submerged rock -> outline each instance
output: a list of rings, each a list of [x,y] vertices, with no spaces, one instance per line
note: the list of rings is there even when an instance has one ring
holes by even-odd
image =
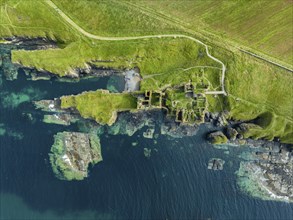
[[[0,90],[2,87],[3,81],[2,76],[0,73]]]
[[[5,108],[12,108],[12,109],[17,107],[22,103],[30,101],[30,96],[28,94],[22,93],[16,93],[2,92],[1,95],[3,97],[1,101],[2,106]]]
[[[138,145],[138,142],[133,142],[130,144],[134,147]]]
[[[105,133],[105,127],[96,123],[96,122],[91,120],[81,119],[82,120],[78,120],[76,123],[77,126],[79,131],[86,133],[94,133],[98,135],[99,136]]]
[[[148,148],[144,148],[144,155],[146,158],[150,158],[151,156],[151,152],[152,150]]]
[[[123,92],[124,88],[124,78],[123,76],[119,74],[120,75],[116,74],[118,75],[114,75],[110,77],[107,83],[107,90],[108,90],[112,93],[116,93]]]
[[[0,136],[4,136],[6,132],[5,124],[4,123],[0,123]]]
[[[8,127],[3,123],[0,123],[0,136],[5,136],[10,137],[16,140],[22,140],[24,138],[24,134],[21,132],[13,130]]]
[[[36,118],[33,117],[32,113],[27,113],[23,112],[22,114],[23,118],[24,118],[28,121],[32,123],[35,123],[36,122]]]
[[[9,108],[13,109],[17,107],[21,104],[26,102],[30,102],[30,101],[35,99],[39,99],[45,95],[47,93],[31,87],[27,87],[18,92],[17,93],[13,92],[4,91],[0,93],[1,97],[4,97],[1,99],[1,103],[4,108]]]
[[[94,165],[102,160],[100,141],[99,137],[94,134],[90,134],[77,132],[63,132],[57,133],[54,137],[54,143],[51,149],[51,153],[49,155],[52,168],[54,173],[59,179],[68,180],[81,180],[88,176],[88,167],[90,163]]]
[[[6,134],[7,136],[12,138],[16,140],[22,140],[24,138],[24,134],[22,132],[18,131],[16,131],[8,129]]]
[[[209,160],[208,165],[208,169],[217,170],[223,170],[223,166],[225,162],[224,160],[217,158],[213,158]]]
[[[144,132],[143,133],[143,137],[151,139],[153,138],[155,130],[154,128],[149,128]]]

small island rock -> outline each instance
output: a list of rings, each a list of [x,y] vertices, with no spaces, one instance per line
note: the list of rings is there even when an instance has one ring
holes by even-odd
[[[51,149],[50,158],[51,165],[54,172],[59,179],[66,180],[81,180],[88,176],[88,167],[90,163],[95,164],[102,161],[100,142],[98,135],[76,132],[59,132],[54,137],[54,143]]]
[[[208,165],[208,169],[217,170],[223,170],[223,166],[225,162],[224,160],[216,158],[213,158],[209,160]]]

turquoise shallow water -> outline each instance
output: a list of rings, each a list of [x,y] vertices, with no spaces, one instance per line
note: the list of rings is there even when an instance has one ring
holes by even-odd
[[[293,204],[255,199],[242,193],[237,186],[235,172],[239,167],[240,160],[237,156],[241,153],[241,149],[236,149],[228,155],[221,150],[215,149],[204,140],[204,132],[210,128],[203,125],[196,136],[176,139],[160,135],[155,144],[153,140],[142,138],[143,130],[136,133],[131,137],[121,135],[115,136],[101,136],[103,161],[90,169],[90,177],[80,182],[65,182],[55,178],[48,161],[48,153],[53,142],[53,135],[59,131],[68,130],[77,130],[76,126],[66,127],[41,123],[43,113],[35,110],[30,102],[23,102],[15,108],[0,106],[0,123],[4,124],[7,133],[0,137],[0,219],[83,219],[176,219],[293,219]],[[34,97],[38,99],[49,99],[67,94],[76,94],[85,90],[92,90],[100,88],[105,88],[109,79],[105,77],[100,79],[84,80],[77,84],[46,81],[29,82],[21,71],[18,80],[10,82],[3,80],[1,88],[1,100],[3,100],[3,91],[18,93],[28,88],[39,91],[39,95]],[[226,161],[223,171],[216,172],[207,169],[208,159],[218,157]],[[146,158],[142,152],[145,147],[152,149],[151,158]],[[35,120],[34,124],[22,114],[30,112]],[[132,142],[138,142],[138,146],[132,146]]]

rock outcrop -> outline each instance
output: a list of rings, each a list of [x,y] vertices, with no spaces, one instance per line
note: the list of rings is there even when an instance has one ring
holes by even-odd
[[[191,136],[195,135],[198,131],[198,125],[189,125],[181,123],[178,123],[171,119],[169,119],[167,118],[161,125],[161,134],[170,136],[176,138],[181,138],[185,136]]]
[[[165,118],[160,110],[151,110],[149,111],[141,111],[133,113],[131,112],[123,112],[118,115],[118,119],[112,126],[108,127],[108,133],[113,135],[120,134],[125,134],[131,136],[136,132],[144,127],[148,127],[147,131],[144,134],[145,137],[150,138],[153,136],[154,129],[156,124],[160,125],[161,134],[170,136],[176,138],[181,138],[185,136],[192,136],[196,134],[198,130],[198,125],[187,125],[178,123],[171,119]]]
[[[146,158],[150,158],[151,156],[151,154],[152,150],[148,148],[144,148],[144,155]]]
[[[213,158],[209,160],[208,165],[208,169],[217,170],[223,170],[223,168],[225,161],[221,159],[217,158]]]
[[[154,127],[155,123],[155,119],[154,115],[155,115],[157,115],[153,110],[154,116],[153,114],[152,116],[151,112],[140,111],[135,113],[125,112],[120,113],[116,122],[112,126],[108,127],[108,133],[113,134],[111,135],[124,134],[130,136],[131,136],[136,132],[141,129],[145,126],[150,127]]]
[[[4,49],[0,49],[0,55],[1,65],[4,75],[7,80],[12,80],[17,79],[18,74],[17,67],[11,63],[11,55],[9,51],[5,51]]]
[[[47,123],[64,125],[67,126],[78,121],[81,118],[77,111],[73,109],[69,111],[67,110],[61,109],[60,104],[60,99],[56,99],[52,100],[45,100],[35,101],[34,104],[36,107],[36,109],[41,109],[42,111],[52,113],[44,115],[44,117],[43,122]]]
[[[7,80],[13,80],[17,79],[18,73],[18,67],[22,65],[18,64],[12,63],[11,58],[11,50],[17,49],[34,50],[42,50],[52,48],[57,48],[57,43],[53,41],[46,38],[38,38],[18,37],[12,37],[8,38],[4,38],[7,43],[5,44],[1,44],[0,51],[0,58],[3,71],[5,76]]]
[[[213,144],[224,144],[228,142],[228,139],[227,138],[222,131],[217,131],[213,132],[207,135],[207,137],[208,141],[212,143]]]
[[[150,139],[152,139],[154,135],[155,131],[155,129],[153,128],[149,128],[144,132],[143,133],[143,137]]]
[[[50,158],[50,162],[53,170],[55,174],[59,179],[66,180],[81,180],[88,176],[88,167],[90,163],[95,164],[102,161],[100,142],[99,137],[94,134],[90,134],[77,132],[63,132],[57,133],[54,137],[54,143],[51,149]]]
[[[293,149],[292,145],[281,144],[279,141],[270,141],[261,139],[257,140],[251,138],[247,138],[251,129],[259,129],[259,126],[251,122],[235,121],[225,121],[225,117],[221,114],[206,113],[205,117],[205,121],[213,124],[218,130],[208,134],[207,139],[219,149],[227,150],[231,147],[245,146],[243,154],[239,157],[245,161],[240,162],[240,167],[237,173],[238,184],[242,190],[252,196],[267,200],[275,200],[293,202]],[[213,158],[209,161],[208,168],[216,170],[222,169],[221,161]]]
[[[278,152],[276,149],[268,148],[265,150],[262,148],[253,155],[250,155],[254,158],[250,161],[244,161],[240,163],[240,167],[237,173],[238,179],[238,183],[241,189],[251,195],[262,199],[269,200],[277,200],[284,201],[293,202],[293,152],[289,150],[288,146],[281,146]]]
[[[226,129],[226,132],[225,133],[228,139],[232,141],[235,141],[237,137],[238,133],[236,129],[235,129],[230,126],[229,125]]]

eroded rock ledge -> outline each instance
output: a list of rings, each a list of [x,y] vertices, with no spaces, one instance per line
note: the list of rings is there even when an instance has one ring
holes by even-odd
[[[240,167],[237,173],[237,181],[241,190],[250,195],[256,197],[266,200],[275,200],[293,202],[293,149],[292,145],[280,143],[278,140],[270,141],[262,139],[255,140],[250,138],[245,138],[245,134],[249,129],[253,129],[256,125],[250,122],[240,122],[230,121],[225,118],[224,114],[206,114],[206,121],[213,123],[216,126],[217,130],[207,134],[207,140],[217,148],[227,150],[231,147],[245,147],[245,153],[239,157],[245,161],[240,162]]]
[[[68,75],[62,77],[55,73],[53,73],[43,69],[37,69],[34,67],[23,66],[22,63],[16,62],[12,64],[11,55],[11,50],[38,50],[55,49],[60,48],[60,42],[58,43],[55,41],[50,39],[38,37],[37,38],[21,37],[10,37],[8,38],[1,38],[6,41],[5,44],[1,44],[0,57],[0,66],[2,65],[5,76],[7,80],[13,80],[17,79],[18,73],[18,69],[20,68],[24,71],[26,75],[31,77],[32,80],[48,80],[52,78],[62,81],[66,81],[68,80],[73,81],[77,81],[81,78],[90,77],[98,77],[109,76],[113,75],[122,74],[123,71],[106,68],[99,67],[91,63],[85,63],[83,68],[72,68],[68,73]]]
[[[263,151],[257,151],[254,155],[250,155],[256,158],[251,161],[244,161],[240,163],[240,167],[237,173],[238,179],[238,184],[242,190],[253,196],[263,199],[268,200],[277,200],[284,201],[293,202],[293,153],[286,146],[282,146],[278,152],[270,151],[271,150]]]
[[[11,58],[11,50],[43,50],[51,48],[58,48],[57,44],[55,41],[44,38],[39,38],[17,37],[11,37],[9,38],[3,38],[6,42],[5,44],[1,44],[0,51],[0,67],[2,64],[3,71],[5,76],[7,80],[12,80],[17,79],[18,73],[18,68],[22,65],[12,63]],[[39,72],[41,78],[47,77],[48,78],[50,74],[50,73],[43,71]],[[33,71],[33,67],[31,70]]]

